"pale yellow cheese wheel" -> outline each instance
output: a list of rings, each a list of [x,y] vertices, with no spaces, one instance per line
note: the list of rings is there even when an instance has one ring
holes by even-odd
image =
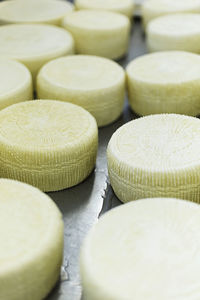
[[[160,17],[153,20],[148,24],[147,29],[147,45],[150,52],[158,51],[173,50],[178,50],[187,51],[195,53],[200,54],[200,14],[175,14],[173,15],[169,15]]]
[[[135,201],[115,208],[103,215],[87,236],[82,248],[81,253],[80,265],[84,299],[89,300],[172,300],[198,300],[200,297],[200,285],[199,281],[200,271],[200,260],[199,256],[200,244],[199,234],[200,230],[200,206],[192,202],[171,198],[155,198]]]
[[[194,116],[200,114],[200,56],[192,53],[181,51],[167,51],[165,52],[159,52],[142,56],[135,59],[128,65],[127,70],[129,102],[133,110],[139,115],[145,115],[161,113],[176,113]]]
[[[106,10],[115,12],[123,14],[130,18],[133,16],[134,8],[134,0],[105,0],[107,1],[99,0],[75,0],[75,6],[78,10],[83,9],[103,10]]]
[[[200,187],[199,183],[200,179],[200,120],[196,118],[177,114],[161,114],[148,116],[134,120],[122,126],[114,133],[109,142],[107,151],[108,169],[111,184],[115,193],[121,201],[126,202],[142,198],[157,197],[171,197],[189,200],[200,203]]]
[[[28,300],[44,299],[56,283],[59,277],[63,253],[63,224],[62,217],[60,212],[52,200],[46,195],[37,189],[21,182],[5,179],[0,179],[0,238],[1,242],[0,253],[0,299],[5,300]]]
[[[12,24],[10,25],[5,25],[0,27],[0,58],[10,58],[15,59],[21,62],[26,65],[32,74],[34,80],[37,74],[37,73],[42,66],[44,64],[50,60],[65,55],[72,54],[74,51],[74,42],[71,34],[61,28],[51,25],[29,24]]]
[[[66,1],[54,0],[11,0],[9,1],[4,1],[0,3],[0,24],[19,23],[42,23],[56,25],[60,25],[63,17],[74,9],[72,4]]]
[[[6,108],[0,112],[0,176],[2,177],[14,179],[28,183],[39,188],[44,191],[55,191],[70,187],[81,182],[90,174],[94,167],[96,159],[98,133],[95,119],[84,109],[76,105],[59,101],[47,100],[36,100],[15,104]]]
[[[146,27],[149,22],[150,21],[160,16],[165,15],[180,13],[200,13],[200,0],[146,0],[143,5],[142,8],[142,13],[143,23],[145,27]]]
[[[77,53],[82,54],[94,55],[106,57],[112,59],[118,59],[126,54],[128,50],[129,39],[130,29],[130,23],[129,19],[125,16],[121,14],[116,13],[107,11],[91,10],[79,10],[81,11],[76,11],[69,14],[63,19],[63,27],[69,31],[73,35],[75,42],[75,46]]]
[[[28,69],[22,64],[13,60],[4,59],[0,59],[0,110],[8,106],[18,102],[34,99],[33,98],[32,77]]]
[[[83,55],[75,55],[59,58],[52,61],[43,66],[38,75],[37,80],[37,96],[41,99],[52,99],[70,102],[81,106],[90,112],[96,119],[98,126],[103,126],[112,122],[118,118],[122,112],[123,108],[125,93],[125,73],[122,67],[116,63],[108,59],[100,57]]]

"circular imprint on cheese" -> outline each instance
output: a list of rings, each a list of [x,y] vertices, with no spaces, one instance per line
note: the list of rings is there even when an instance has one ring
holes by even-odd
[[[125,93],[125,73],[122,67],[110,60],[100,57],[81,55],[76,55],[74,56],[62,57],[47,63],[40,71],[37,78],[37,96],[41,99],[55,99],[74,103],[81,106],[90,112],[96,119],[98,126],[103,126],[112,122],[118,118],[122,112],[123,108]]]
[[[32,78],[30,73],[28,69],[22,64],[18,62],[11,60],[4,59],[0,59],[0,110],[12,104],[19,102],[28,100],[33,99],[32,84]]]
[[[200,13],[200,0],[171,0],[147,0],[149,1],[145,1],[142,7],[142,13],[143,23],[145,28],[149,21],[153,19],[163,15],[173,14],[182,13]],[[183,26],[185,27],[184,23],[183,21]],[[175,29],[174,27],[173,30]]]
[[[44,23],[56,25],[60,25],[62,19],[65,15],[73,10],[73,5],[68,2],[56,0],[41,0],[43,1],[37,0],[11,0],[0,3],[0,24],[17,23]]]
[[[80,264],[83,289],[83,293],[86,300],[142,300],[146,299],[151,300],[159,299],[166,300],[170,299],[185,300],[200,299],[200,285],[199,281],[200,271],[200,261],[199,257],[200,245],[199,233],[200,231],[200,208],[197,204],[182,200],[170,198],[155,198],[151,199],[140,200],[123,205],[113,209],[102,216],[98,222],[89,233],[82,247]]]
[[[73,36],[75,40],[75,44],[77,53],[84,54],[94,55],[106,57],[112,59],[117,59],[125,55],[128,50],[129,37],[130,31],[130,23],[129,19],[125,16],[121,14],[106,11],[90,10],[81,10],[68,14],[63,20],[63,27],[67,29]]]
[[[22,102],[11,106],[5,109],[0,112],[0,149],[1,153],[0,160],[0,173],[1,177],[16,179],[33,185],[44,191],[55,191],[70,187],[79,183],[85,179],[91,172],[95,164],[97,148],[97,127],[95,119],[84,109],[74,104],[57,101],[47,100],[38,100],[34,101]]]
[[[124,1],[118,0],[108,0],[104,1],[100,0],[76,0],[75,3],[76,8],[80,10],[81,9],[85,9],[102,10],[106,10],[120,13],[125,15],[130,18],[133,16],[134,7],[134,3],[133,0],[122,0]]]
[[[154,51],[175,50],[180,50],[187,51],[199,54],[200,52],[200,14],[179,14],[173,15],[163,16],[151,21],[147,27],[147,44],[149,51],[154,52]]]
[[[108,166],[110,181],[115,193],[121,201],[126,202],[138,199],[152,197],[171,197],[184,199],[199,202],[200,196],[200,187],[199,183],[200,179],[200,120],[196,118],[175,114],[161,114],[159,115],[154,115],[141,118],[132,121],[119,128],[113,135],[109,143],[107,152]]]
[[[200,112],[200,95],[199,91],[200,87],[200,59],[199,55],[180,51],[170,51],[168,52],[159,52],[142,56],[134,60],[128,65],[127,70],[129,101],[132,109],[139,115],[144,115],[160,113],[176,113],[194,116],[198,115]]]
[[[48,294],[55,284],[59,277],[63,253],[63,224],[62,217],[60,212],[52,200],[46,195],[37,189],[21,182],[5,179],[0,179],[0,234],[1,238],[0,257],[0,299],[6,300],[27,299],[43,299]]]
[[[38,71],[42,66],[44,64],[50,60],[61,56],[73,53],[74,42],[71,34],[61,28],[56,27],[51,25],[25,24],[16,24],[12,25],[5,25],[0,27],[0,58],[11,58],[20,61],[28,67],[32,74],[34,79],[36,76]]]

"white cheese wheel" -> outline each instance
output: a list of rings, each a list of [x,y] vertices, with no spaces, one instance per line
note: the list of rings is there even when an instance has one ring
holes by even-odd
[[[139,115],[144,115],[162,113],[176,113],[194,116],[198,115],[200,111],[200,56],[192,53],[177,51],[171,51],[167,52],[159,52],[142,56],[134,60],[128,65],[127,70],[129,101],[132,109]]]
[[[117,13],[105,11],[91,10],[81,10],[68,14],[63,20],[63,27],[69,31],[73,36],[75,41],[75,45],[77,53],[84,54],[94,55],[106,57],[112,59],[116,59],[120,58],[125,55],[128,50],[129,39],[130,31],[130,23],[129,19],[125,16]]]
[[[34,80],[37,74],[37,73],[42,66],[44,64],[50,60],[65,55],[73,53],[74,49],[74,42],[71,34],[61,28],[56,27],[51,25],[27,24],[15,24],[9,25],[0,26],[0,58],[10,58],[15,59],[21,62],[26,65],[32,74]]]
[[[153,19],[163,15],[173,14],[180,13],[200,13],[200,0],[149,0],[144,2],[142,9],[142,13],[143,23],[145,28],[149,21]],[[184,27],[184,22],[183,25]]]
[[[65,1],[53,0],[13,0],[0,3],[0,24],[19,23],[43,23],[56,25],[60,25],[62,19],[65,15],[73,10],[73,5],[70,3]]]
[[[80,55],[75,55],[73,56],[63,57],[52,61],[43,66],[38,75],[37,80],[37,96],[41,99],[55,99],[70,102],[81,106],[90,112],[96,119],[98,126],[103,126],[112,122],[118,118],[122,112],[123,108],[125,93],[125,73],[122,67],[116,63],[105,58],[92,56]]]
[[[138,199],[152,197],[171,197],[185,199],[193,201],[200,202],[200,139],[200,120],[196,118],[187,116],[172,114],[162,114],[158,115],[154,115],[141,118],[132,121],[119,128],[113,135],[109,143],[107,152],[108,166],[110,181],[115,193],[121,201],[126,202]]]
[[[153,52],[155,51],[176,50],[180,50],[192,52],[199,54],[200,52],[200,14],[177,14],[175,15],[169,15],[160,17],[150,22],[147,27],[147,44],[149,51]]]
[[[59,277],[63,253],[63,224],[62,217],[60,212],[52,200],[46,195],[37,189],[33,187],[23,183],[11,180],[4,179],[0,179],[0,235],[1,239],[0,256],[0,299],[5,300],[28,300],[43,299],[48,294],[55,284]]]
[[[91,300],[156,300],[160,299],[165,300],[196,300],[200,299],[200,285],[199,281],[200,271],[200,260],[199,256],[200,244],[199,234],[200,230],[200,206],[192,202],[170,198],[156,198],[152,199],[143,199],[123,205],[113,209],[102,216],[98,222],[89,233],[82,247],[80,264],[83,289],[84,299]]]
[[[11,60],[4,59],[0,59],[0,110],[12,104],[19,102],[28,100],[33,99],[32,82],[32,78],[30,73],[28,69],[22,64],[18,62]]]
[[[74,104],[57,101],[47,100],[37,100],[18,103],[8,107],[0,112],[0,177],[15,179],[34,185],[44,191],[55,191],[70,187],[81,182],[90,174],[94,167],[96,158],[97,146],[97,127],[95,119],[84,109]]]
[[[133,16],[134,8],[134,1],[132,0],[122,0],[124,1],[118,0],[108,0],[104,1],[100,0],[75,0],[75,6],[78,10],[83,9],[103,10],[106,10],[115,12],[123,14],[130,18]]]

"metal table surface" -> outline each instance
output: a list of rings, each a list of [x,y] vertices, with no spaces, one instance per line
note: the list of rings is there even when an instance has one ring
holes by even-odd
[[[99,144],[97,160],[95,169],[91,175],[82,183],[74,187],[62,191],[49,193],[49,195],[56,203],[60,209],[63,215],[65,227],[64,239],[65,241],[63,266],[61,272],[61,277],[60,281],[49,296],[46,298],[49,300],[81,300],[81,289],[79,273],[79,253],[82,242],[88,231],[97,220],[99,215],[111,208],[120,204],[120,202],[115,196],[109,184],[107,173],[106,151],[107,145],[113,133],[126,122],[138,116],[133,114],[128,106],[126,98],[124,111],[121,117],[114,123],[106,127],[99,129]],[[123,59],[118,62],[124,67],[134,58],[143,54],[146,53],[146,49],[144,37],[139,19],[136,19],[131,35],[130,46],[128,55]]]

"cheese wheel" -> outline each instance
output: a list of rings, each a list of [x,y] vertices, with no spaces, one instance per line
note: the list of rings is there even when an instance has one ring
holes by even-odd
[[[73,6],[71,3],[63,1],[55,0],[21,0],[15,1],[17,0],[13,0],[0,3],[0,24],[19,23],[43,23],[56,25],[60,25],[62,19],[65,15],[73,10]]]
[[[149,51],[153,52],[153,51],[176,50],[180,50],[192,52],[196,53],[200,53],[200,14],[178,14],[174,15],[163,16],[151,21],[147,27],[147,44]]]
[[[75,41],[75,45],[77,53],[81,54],[85,54],[101,56],[106,57],[112,59],[118,59],[125,55],[128,49],[129,38],[130,30],[130,23],[129,19],[125,16],[117,13],[105,11],[91,10],[81,10],[68,14],[63,20],[63,27],[69,31],[73,36]]]
[[[12,104],[23,101],[33,99],[32,84],[32,78],[30,73],[28,69],[22,64],[18,62],[11,60],[4,59],[0,59],[0,110]]]
[[[43,99],[55,99],[74,103],[81,106],[90,112],[96,119],[98,126],[104,126],[116,120],[122,112],[125,94],[125,73],[122,67],[110,60],[100,57],[81,55],[76,55],[74,56],[62,57],[47,63],[40,71],[37,78],[37,97]]]
[[[197,116],[200,112],[200,59],[199,55],[180,51],[170,51],[168,52],[161,52],[145,55],[134,60],[128,65],[127,70],[129,101],[132,108],[138,115],[144,115],[162,113],[176,113]]]
[[[0,234],[1,238],[0,257],[0,299],[5,300],[12,300],[43,299],[48,294],[55,284],[59,277],[62,260],[63,250],[63,223],[60,212],[54,203],[49,197],[33,187],[23,183],[6,179],[0,179]]]
[[[0,27],[0,58],[10,58],[15,59],[21,62],[27,66],[32,74],[34,80],[37,74],[37,73],[42,66],[44,64],[50,60],[61,56],[73,53],[74,42],[71,34],[61,28],[58,28],[50,25],[28,24],[14,24],[12,25],[5,25]]]
[[[103,10],[106,10],[115,12],[123,14],[130,18],[133,16],[134,6],[134,1],[132,0],[122,0],[124,1],[118,0],[108,0],[104,1],[100,0],[75,0],[75,6],[78,10],[83,9]]]
[[[115,193],[120,200],[124,202],[143,198],[154,197],[171,197],[185,199],[193,201],[200,202],[200,187],[199,183],[200,179],[200,120],[196,118],[187,116],[172,114],[162,114],[144,117],[130,122],[119,128],[113,135],[109,143],[107,152],[108,166],[110,181]]]
[[[0,177],[15,179],[34,185],[44,191],[55,191],[70,187],[79,183],[85,179],[93,170],[96,158],[97,146],[97,127],[95,119],[86,111],[82,108],[73,104],[57,101],[45,100],[30,101],[18,103],[0,111]]]
[[[81,252],[81,258],[80,262],[84,299],[91,300],[156,300],[160,299],[165,300],[171,299],[178,300],[196,300],[200,298],[200,286],[199,282],[200,270],[200,261],[199,257],[200,241],[199,237],[200,225],[200,208],[197,204],[182,200],[170,198],[153,198],[140,200],[123,205],[113,209],[102,216],[98,222],[89,233],[84,242]]]
[[[143,23],[145,27],[146,27],[149,21],[160,16],[164,15],[180,13],[200,13],[200,0],[147,0],[149,1],[145,1],[142,7],[142,13]],[[183,25],[184,27],[184,22]]]

